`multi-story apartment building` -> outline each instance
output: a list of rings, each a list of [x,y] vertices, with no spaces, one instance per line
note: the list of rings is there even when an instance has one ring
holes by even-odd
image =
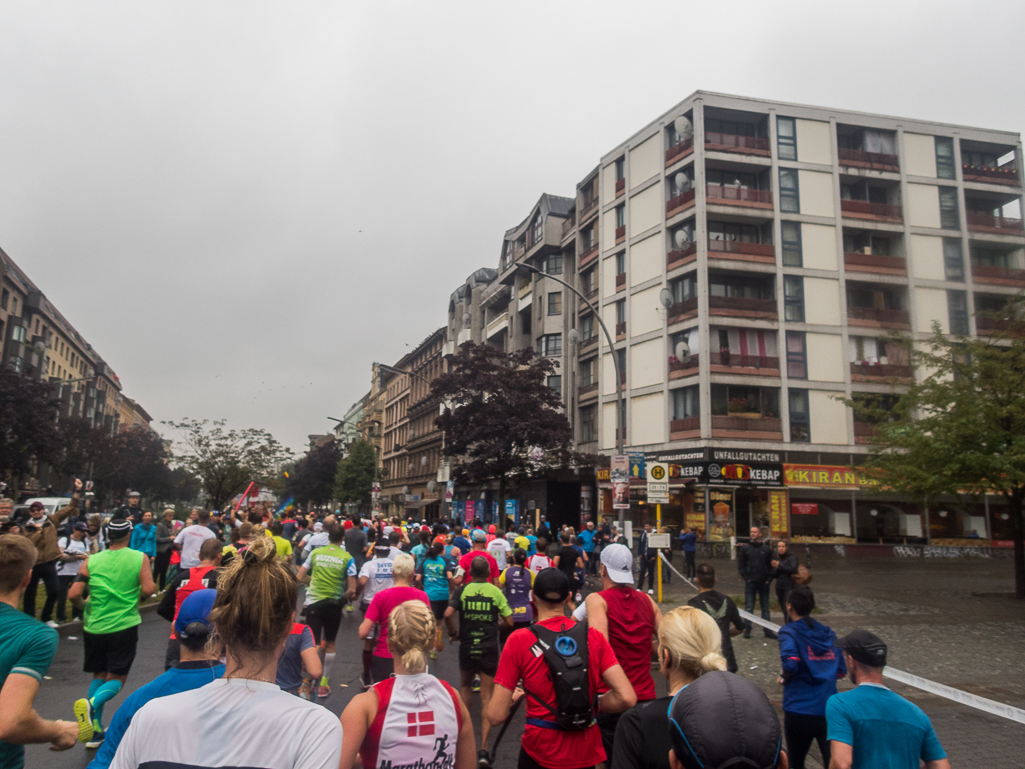
[[[698,91],[614,148],[578,186],[575,200],[544,195],[523,225],[507,232],[497,276],[482,289],[468,283],[449,305],[449,349],[475,335],[478,306],[482,341],[509,349],[532,344],[542,353],[560,357],[563,380],[558,383],[581,450],[616,451],[618,389],[626,405],[618,421],[633,458],[670,462],[671,502],[662,512],[671,527],[695,524],[713,541],[764,523],[777,534],[839,542],[1009,541],[1009,516],[996,498],[932,510],[899,499],[864,495],[855,469],[866,453],[873,426],[857,419],[841,398],[887,400],[914,378],[906,342],[927,339],[935,322],[944,333],[986,334],[993,322],[984,317],[1025,286],[1025,232],[1022,225],[1022,151],[1019,134],[722,95]],[[590,310],[542,277],[510,286],[508,276],[520,260],[551,272],[558,257],[563,278],[594,299],[614,339],[610,348]],[[651,517],[639,482],[631,514],[636,524]],[[598,509],[611,516],[611,491],[598,482]]]
[[[359,421],[357,425],[360,436],[369,442],[373,447],[377,464],[378,474],[383,476],[383,430],[385,411],[386,391],[382,384],[381,373],[377,364],[372,364],[371,389],[365,397],[366,401]]]
[[[124,431],[139,428],[151,429],[152,418],[137,402],[130,398],[123,397],[118,405],[119,423],[119,430]]]
[[[343,458],[348,456],[351,444],[361,437],[360,433],[359,424],[363,418],[364,412],[369,396],[369,392],[350,406],[345,413],[341,421],[337,422],[332,432],[340,446]]]
[[[408,480],[411,470],[406,446],[409,430],[410,375],[382,368],[377,371],[384,394],[384,408],[382,458],[383,462],[380,497],[381,512],[391,516],[403,514],[409,489]],[[408,354],[395,364],[395,369],[407,370],[409,358]]]
[[[405,357],[406,367],[410,373],[408,418],[409,428],[406,440],[408,500],[405,504],[405,510],[412,515],[419,515],[429,520],[438,518],[444,497],[444,493],[437,480],[444,453],[444,435],[435,423],[439,410],[439,400],[431,395],[431,383],[444,372],[445,364],[443,354],[446,338],[446,328],[442,327],[430,335]]]

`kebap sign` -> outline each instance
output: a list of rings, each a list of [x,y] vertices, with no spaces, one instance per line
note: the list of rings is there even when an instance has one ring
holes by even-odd
[[[669,477],[671,481],[695,482],[700,485],[723,486],[742,486],[779,488],[783,487],[783,466],[779,464],[755,463],[722,463],[714,461],[676,465],[678,464],[669,464]]]

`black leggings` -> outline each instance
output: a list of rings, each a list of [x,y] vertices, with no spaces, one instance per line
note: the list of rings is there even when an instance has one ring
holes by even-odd
[[[550,769],[552,768],[539,763],[526,752],[521,745],[521,748],[518,756],[517,769]]]
[[[41,619],[44,623],[50,621],[60,592],[60,586],[57,571],[57,561],[55,560],[33,566],[29,583],[24,592],[23,611],[31,616],[35,616],[37,586],[40,581],[44,583],[46,594],[46,599],[42,610]]]
[[[817,741],[822,758],[822,765],[828,768],[830,761],[830,750],[827,738],[827,721],[825,716],[814,716],[794,713],[784,711],[784,726],[789,764],[792,769],[805,769],[805,759],[813,741]]]
[[[158,552],[155,558],[153,574],[152,574],[154,582],[160,591],[164,590],[168,581],[167,575],[170,564],[170,560],[172,553],[172,549],[169,549],[163,552]]]

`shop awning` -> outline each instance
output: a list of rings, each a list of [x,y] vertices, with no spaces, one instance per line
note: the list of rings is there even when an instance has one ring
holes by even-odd
[[[425,506],[438,503],[440,499],[424,499],[405,503],[405,509],[419,509]]]

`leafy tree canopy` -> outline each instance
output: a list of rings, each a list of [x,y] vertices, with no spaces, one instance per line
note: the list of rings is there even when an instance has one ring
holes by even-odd
[[[358,440],[351,444],[348,456],[339,462],[335,476],[334,496],[344,503],[349,502],[367,505],[371,502],[372,483],[378,478],[377,462],[373,446],[367,440]]]
[[[0,374],[0,478],[18,479],[30,474],[35,462],[51,464],[60,459],[61,443],[56,421],[58,401],[54,398],[49,384],[9,370],[2,370]]]
[[[294,496],[296,502],[302,505],[312,504],[317,505],[325,504],[332,499],[336,473],[341,456],[340,446],[333,441],[324,445],[311,448],[305,456],[299,460],[290,472],[285,484],[286,493]]]

